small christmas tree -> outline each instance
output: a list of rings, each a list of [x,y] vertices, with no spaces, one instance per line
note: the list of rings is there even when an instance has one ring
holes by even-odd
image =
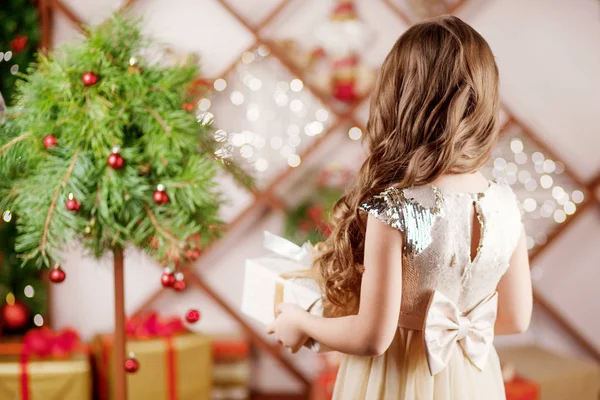
[[[116,319],[115,342],[115,394],[119,400],[125,397],[124,358],[123,249],[130,244],[139,247],[173,271],[219,234],[220,222],[217,217],[220,201],[215,182],[216,167],[221,161],[214,157],[214,141],[207,126],[212,120],[211,114],[195,115],[187,89],[198,74],[196,65],[167,66],[146,61],[151,43],[141,35],[139,22],[115,14],[108,22],[90,31],[86,41],[65,47],[49,58],[40,54],[38,64],[17,87],[14,109],[7,111],[7,120],[0,133],[0,208],[16,215],[18,233],[16,248],[28,264],[59,270],[60,251],[73,240],[81,241],[97,258],[110,251],[114,254]]]

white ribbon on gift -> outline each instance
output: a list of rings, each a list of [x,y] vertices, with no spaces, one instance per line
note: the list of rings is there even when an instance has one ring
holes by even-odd
[[[494,325],[497,313],[498,296],[496,291],[487,297],[469,312],[463,315],[455,304],[440,292],[434,291],[430,301],[425,319],[424,330],[424,339],[427,358],[431,375],[435,375],[443,370],[451,357],[454,345],[458,343],[466,356],[478,369],[484,370],[494,337]]]
[[[313,260],[313,245],[308,241],[301,246],[299,246],[292,242],[284,238],[264,230],[264,247],[273,252],[286,258],[294,260],[307,269],[311,267]]]

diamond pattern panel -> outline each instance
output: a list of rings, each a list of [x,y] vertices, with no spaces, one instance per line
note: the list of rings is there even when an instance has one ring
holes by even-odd
[[[200,56],[203,76],[217,77],[232,63],[238,58],[240,53],[251,46],[254,41],[253,35],[237,22],[235,18],[215,0],[203,0],[201,9],[195,0],[178,0],[176,6],[171,2],[160,0],[144,0],[135,3],[135,13],[144,15],[145,26],[148,31],[160,41],[168,43],[175,51],[196,53]],[[180,29],[173,29],[174,25],[186,26],[186,34],[182,35]],[[209,40],[218,36],[220,40]],[[228,43],[224,47],[223,43]]]
[[[289,73],[276,58],[270,55],[267,46],[261,46],[253,51],[244,53],[239,64],[226,78],[215,82],[216,93],[213,98],[210,109],[215,115],[218,126],[221,130],[216,133],[225,137],[223,147],[225,154],[229,153],[256,177],[259,188],[265,189],[273,179],[290,167],[297,167],[303,162],[300,156],[317,136],[324,134],[332,122],[333,117],[330,111],[304,88],[303,82]]]
[[[579,206],[585,199],[585,188],[579,186],[561,161],[551,159],[542,149],[527,136],[523,128],[517,123],[511,123],[502,134],[489,162],[483,170],[484,174],[490,178],[497,178],[507,181],[513,188],[521,203],[527,235],[527,245],[530,250],[545,244],[552,233],[571,216],[576,213]]]
[[[543,110],[545,129],[560,149],[559,154],[576,167],[581,176],[594,175],[598,158],[590,157],[595,149],[581,145],[570,137],[590,137],[586,127],[597,126],[590,120],[598,116],[583,109],[567,120],[560,114],[566,98],[581,103],[580,94],[588,99],[584,104],[595,104],[595,75],[585,80],[586,86],[566,85],[577,90],[543,94],[542,88],[557,88],[552,82],[557,75],[548,65],[563,71],[572,70],[571,61],[587,66],[597,65],[600,60],[586,49],[569,47],[567,56],[556,49],[562,43],[584,43],[562,22],[568,13],[579,13],[580,19],[595,15],[599,5],[594,2],[582,7],[547,7],[539,0],[515,6],[516,0],[486,4],[469,22],[485,36],[495,50],[503,77],[503,92],[520,110],[524,108],[514,90],[522,95],[537,96],[525,100],[531,114]],[[350,107],[343,108],[325,96],[317,96],[332,108],[319,103],[308,93],[305,98],[290,93],[293,79],[277,60],[255,51],[252,62],[243,62],[222,81],[214,82],[218,93],[213,99],[213,111],[226,142],[224,148],[258,174],[260,188],[264,189],[292,164],[305,162],[294,157],[326,130],[334,114],[331,110],[348,111],[357,121],[341,116],[345,122],[367,124],[368,102],[360,104],[356,112]],[[586,193],[560,161],[550,158],[524,128],[513,122],[502,137],[485,172],[490,177],[505,179],[512,184],[522,203],[530,250],[541,249],[560,229],[592,194]],[[255,37],[216,0],[205,0],[200,8],[193,0],[184,0],[176,7],[159,0],[136,2],[136,10],[144,13],[152,32],[161,39],[174,44],[176,50],[201,52],[204,56],[203,71],[210,76],[217,76],[236,60],[239,54],[253,44]],[[360,55],[373,67],[378,67],[392,44],[410,22],[432,14],[449,12],[462,6],[463,0],[386,0],[378,1],[356,0],[359,16],[374,33],[374,38]],[[314,28],[321,21],[326,21],[335,1],[293,1],[268,29],[268,37],[276,41],[290,38],[309,48],[315,44]],[[356,139],[360,136],[360,128],[349,125],[321,142],[308,163],[308,167],[322,168],[332,155],[331,149],[353,152],[357,147],[348,137]],[[255,25],[277,7],[277,0],[227,0],[229,4],[251,25]],[[260,119],[270,114],[251,106],[270,98],[277,104],[276,96],[284,103],[283,97],[277,91],[286,93],[287,99],[285,118],[268,124]],[[559,36],[553,40],[547,29],[543,33],[551,51],[533,47],[525,39],[546,43],[534,32],[524,30],[541,9],[552,32]],[[237,193],[234,204],[223,210],[223,219],[229,221],[252,201],[251,193],[224,183],[228,193]],[[297,179],[306,169],[305,165],[274,188],[281,195],[289,194]],[[60,43],[73,34],[59,12],[57,16],[59,32],[55,43]],[[544,64],[541,68],[534,63],[523,65],[522,59],[531,59],[531,48],[544,53],[534,57]],[[183,37],[171,28],[175,22],[192,28]],[[269,73],[267,78],[251,70],[262,61]],[[519,28],[509,32],[498,26],[507,20]],[[278,156],[271,157],[261,153],[270,145]],[[555,55],[562,60],[544,61],[547,54]],[[205,99],[198,107],[207,109],[211,103]],[[501,122],[510,121],[507,113],[501,112]],[[560,107],[548,100],[560,97]],[[220,40],[197,40],[217,35]],[[526,51],[519,54],[519,42],[525,46]],[[95,0],[91,4],[94,11],[101,3]],[[271,87],[270,93],[265,94],[259,89]],[[520,40],[507,40],[505,35],[512,35]],[[298,73],[305,76],[307,71],[298,67]],[[595,195],[600,202],[600,190],[597,186]],[[523,83],[536,86],[525,90]],[[552,80],[543,80],[546,72]],[[88,7],[81,13],[91,14]],[[319,88],[317,80],[314,85],[304,85]],[[218,286],[220,279],[210,283]]]
[[[258,25],[261,22],[282,3],[282,0],[227,0],[228,4],[240,14],[243,18],[254,26]]]
[[[336,128],[332,135],[326,139],[304,164],[301,170],[297,170],[279,185],[276,189],[276,193],[283,201],[287,207],[294,207],[306,196],[310,195],[315,189],[315,177],[321,172],[327,169],[338,168],[355,172],[364,160],[364,152],[359,141],[360,137],[353,129],[352,134],[355,139],[350,139],[350,129],[353,127],[347,126]]]
[[[459,0],[391,0],[390,2],[398,9],[401,14],[412,21],[418,21],[435,16],[454,12],[463,2]]]
[[[556,245],[549,248],[535,261],[532,276],[536,289],[542,294],[598,348],[600,348],[600,321],[596,316],[598,312],[598,303],[590,300],[598,297],[596,285],[589,282],[598,282],[600,275],[598,264],[600,257],[600,249],[597,245],[600,241],[600,211],[596,207],[583,211],[585,215],[575,221],[556,241]]]

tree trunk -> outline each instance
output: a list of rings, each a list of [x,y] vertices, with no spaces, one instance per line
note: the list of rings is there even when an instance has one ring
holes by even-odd
[[[125,328],[124,273],[124,258],[122,249],[117,248],[113,250],[114,256],[114,289],[115,311],[115,327],[113,349],[113,366],[114,400],[127,400],[127,392],[125,364],[126,347]]]

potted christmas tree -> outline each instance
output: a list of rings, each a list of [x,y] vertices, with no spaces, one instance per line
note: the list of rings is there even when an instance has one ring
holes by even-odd
[[[16,249],[28,265],[51,268],[50,279],[57,283],[66,278],[60,267],[60,250],[71,241],[79,240],[97,257],[111,252],[114,261],[115,302],[114,383],[116,399],[124,399],[126,395],[123,272],[123,249],[129,245],[141,248],[170,270],[163,275],[163,284],[174,284],[173,272],[219,234],[220,222],[217,217],[220,202],[215,183],[216,167],[224,161],[214,157],[216,143],[208,126],[212,119],[211,114],[197,115],[190,103],[189,87],[198,75],[197,67],[191,64],[172,66],[146,60],[151,44],[140,32],[140,22],[116,15],[100,26],[91,30],[84,41],[64,47],[50,56],[40,55],[37,63],[17,86],[14,105],[5,115],[5,122],[0,128],[0,209],[18,216]]]

